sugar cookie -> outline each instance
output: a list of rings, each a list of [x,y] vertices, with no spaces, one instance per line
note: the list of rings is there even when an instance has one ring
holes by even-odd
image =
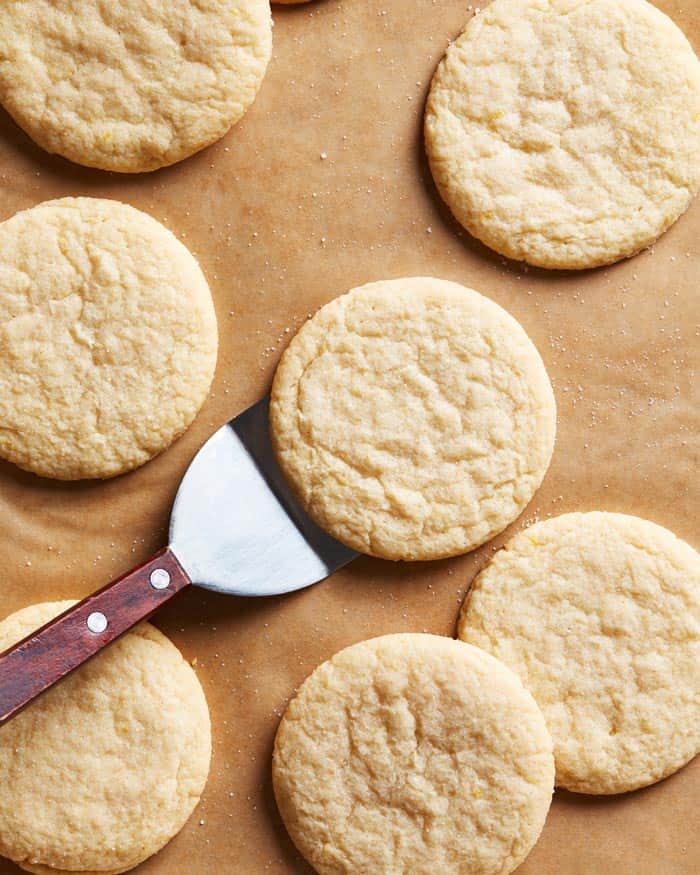
[[[0,455],[21,467],[47,477],[70,479],[111,477],[142,464],[171,444],[189,425],[208,394],[216,362],[218,329],[208,285],[194,258],[169,230],[151,217],[117,201],[87,198],[67,198],[39,204],[0,224]]]
[[[219,139],[241,117],[256,97],[271,53],[271,20],[268,0],[210,0],[206,3],[176,0],[156,4],[147,0],[123,0],[111,3],[93,0],[15,0],[5,4],[0,19],[0,101],[21,127],[44,149],[88,166],[123,172],[147,171],[175,163]]]
[[[158,851],[181,829],[199,800],[208,776],[211,748],[209,713],[197,676],[169,640],[149,624],[143,623],[31,704],[0,730],[0,853],[33,872],[125,872]],[[70,602],[38,604],[20,611],[0,622],[0,653],[70,606]]]
[[[517,321],[490,299],[455,283],[432,278],[412,278],[373,283],[353,290],[323,307],[298,333],[281,359],[273,384],[270,411],[272,435],[279,463],[307,512],[334,537],[358,551],[389,559],[434,559],[467,552],[499,532],[521,513],[540,483],[551,459],[557,417],[552,389],[539,354]]]
[[[539,708],[514,674],[483,651],[450,639],[426,634],[394,634],[366,641],[343,650],[316,669],[287,708],[276,737],[273,762],[274,791],[283,820],[298,848],[321,875],[380,873],[507,875],[525,858],[541,831],[551,801],[554,770],[550,739]]]
[[[603,265],[634,254],[654,241],[684,212],[700,186],[700,64],[685,36],[668,17],[644,0],[496,0],[470,21],[440,64],[432,82],[425,118],[426,146],[436,186],[458,220],[475,236],[503,255],[548,268],[575,269]]]
[[[477,577],[465,602],[459,624],[459,637],[487,650],[517,672],[540,706],[553,738],[558,785],[577,792],[604,794],[625,792],[656,782],[680,768],[700,751],[700,556],[690,546],[656,524],[630,516],[599,512],[566,514],[534,525],[515,536]]]

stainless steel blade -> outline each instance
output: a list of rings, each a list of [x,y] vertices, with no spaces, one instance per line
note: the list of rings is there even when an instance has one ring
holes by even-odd
[[[265,398],[220,429],[208,440],[191,463],[178,490],[171,517],[170,546],[194,583],[219,592],[248,596],[275,595],[300,589],[322,580],[359,555],[336,541],[316,526],[297,503],[276,463],[269,436],[268,419],[269,398]]]

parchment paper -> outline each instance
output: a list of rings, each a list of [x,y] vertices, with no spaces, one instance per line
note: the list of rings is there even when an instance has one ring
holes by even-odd
[[[309,873],[279,823],[270,786],[270,752],[275,729],[288,697],[317,664],[345,645],[382,633],[421,630],[453,635],[458,608],[471,579],[495,548],[529,520],[571,510],[604,509],[633,513],[657,521],[697,546],[698,457],[698,236],[699,202],[650,251],[608,269],[559,275],[505,262],[462,232],[436,195],[423,155],[421,117],[430,77],[446,46],[473,12],[457,0],[327,0],[297,7],[275,7],[274,56],[257,102],[239,125],[221,142],[172,169],[131,177],[84,169],[40,151],[4,114],[0,115],[0,219],[48,198],[79,194],[117,198],[148,212],[171,227],[197,255],[214,291],[222,347],[213,394],[192,428],[174,447],[141,470],[108,482],[68,485],[44,481],[0,463],[0,616],[36,601],[85,596],[164,545],[170,505],[185,467],[209,433],[267,392],[276,362],[290,335],[322,304],[361,282],[429,273],[474,286],[517,316],[540,349],[554,384],[560,412],[556,453],[544,484],[521,519],[505,534],[468,557],[434,563],[407,565],[362,558],[321,585],[287,597],[251,601],[190,590],[155,621],[196,664],[212,710],[215,740],[212,770],[204,800],[181,834],[138,872],[196,875],[207,873]],[[700,760],[666,781],[627,796],[598,798],[557,793],[542,839],[520,870],[524,875],[691,875],[700,871]],[[695,0],[659,2],[700,48],[700,4]],[[0,875],[19,871],[0,860]]]

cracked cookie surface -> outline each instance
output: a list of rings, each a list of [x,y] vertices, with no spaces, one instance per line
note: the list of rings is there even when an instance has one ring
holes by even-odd
[[[626,792],[653,783],[678,770],[700,751],[700,555],[665,528],[621,513],[569,513],[531,526],[509,541],[475,580],[463,606],[459,627],[459,638],[487,650],[517,672],[540,706],[553,738],[558,785],[577,792],[607,794]]]
[[[556,424],[555,398],[541,358],[519,323],[493,301],[458,284],[432,278],[414,277],[368,284],[330,302],[300,329],[281,359],[272,388],[270,412],[271,433],[279,464],[308,514],[334,537],[360,552],[390,559],[436,559],[469,551],[501,531],[520,514],[542,481],[552,455]]]
[[[468,23],[462,35],[448,49],[433,78],[425,116],[425,145],[436,186],[457,219],[468,231],[501,254],[545,268],[580,269],[606,264],[634,254],[654,241],[685,211],[700,186],[700,64],[685,36],[669,18],[644,0],[496,0]]]
[[[271,18],[268,0],[171,0],[167,3],[154,3],[147,0],[62,0],[17,0],[4,4],[0,22],[0,101],[21,127],[43,148],[84,165],[121,172],[144,172],[179,161],[221,138],[251,105],[260,86],[271,52]]]
[[[144,622],[39,698],[3,727],[0,737],[0,853],[29,871],[44,873],[70,871],[104,873],[124,872],[158,851],[181,829],[200,799],[208,775],[211,752],[211,732],[207,705],[197,676],[170,641],[151,625]],[[0,653],[68,608],[73,602],[41,603],[16,612],[0,622]]]
[[[67,198],[44,203],[19,213],[0,225],[0,456],[35,474],[60,479],[112,477],[142,464],[170,445],[189,426],[208,394],[217,358],[217,326],[210,291],[196,260],[171,232],[150,216],[116,201],[87,198]]]
[[[316,669],[287,708],[276,737],[273,761],[274,791],[283,820],[298,848],[321,875],[382,872],[386,875],[459,875],[507,875],[523,860],[539,836],[551,801],[554,771],[551,741],[536,703],[511,671],[481,650],[451,639],[427,634],[393,634],[349,646]]]

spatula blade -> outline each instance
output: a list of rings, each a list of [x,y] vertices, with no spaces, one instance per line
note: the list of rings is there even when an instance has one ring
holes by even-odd
[[[201,449],[190,465],[179,488],[171,516],[170,545],[194,583],[219,592],[245,596],[274,595],[301,589],[326,578],[359,555],[332,538],[316,526],[301,508],[289,489],[276,462],[269,437],[268,418],[269,399],[265,398],[245,411],[214,434]]]

